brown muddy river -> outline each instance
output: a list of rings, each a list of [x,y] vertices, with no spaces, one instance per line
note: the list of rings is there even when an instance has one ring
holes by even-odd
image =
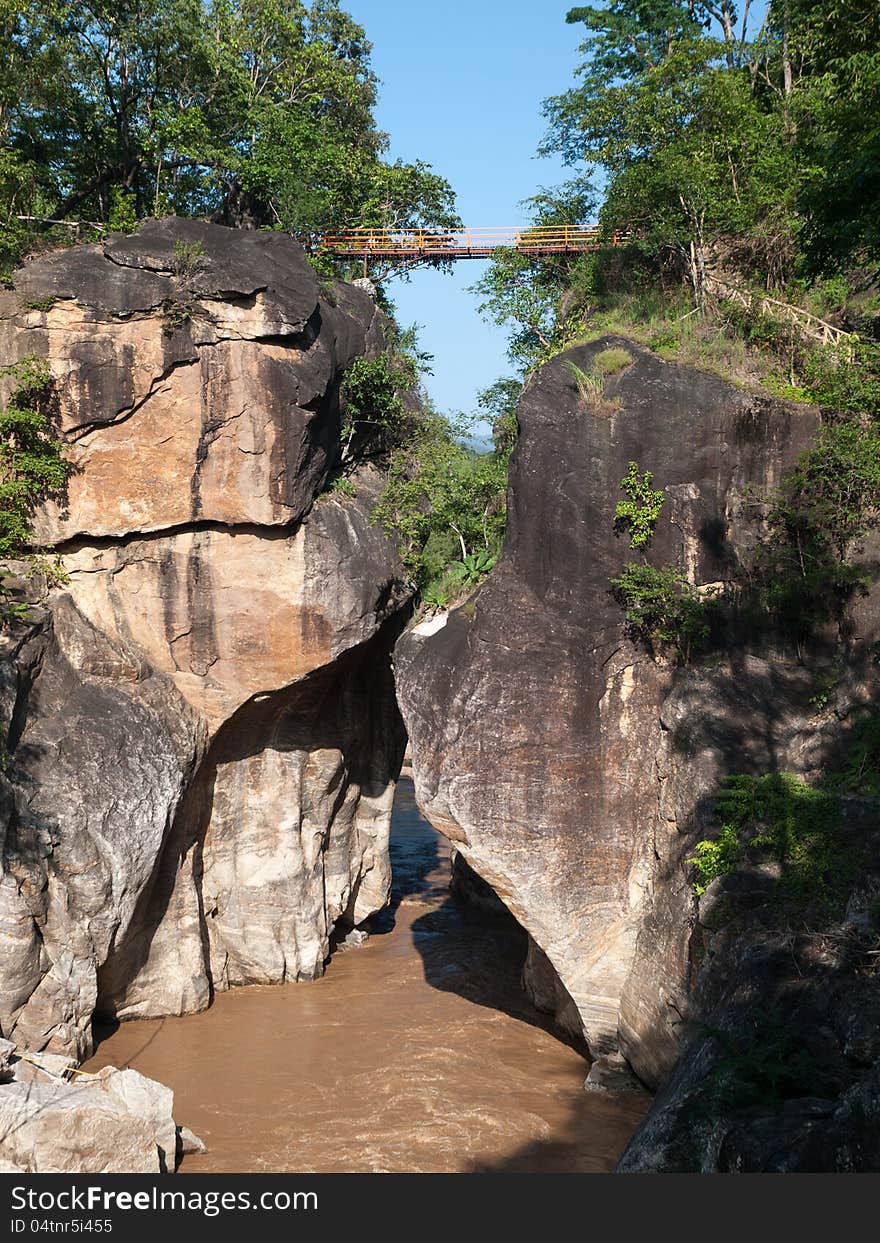
[[[126,1023],[102,1042],[87,1069],[129,1065],[175,1089],[175,1118],[202,1137],[210,1151],[184,1159],[184,1172],[603,1172],[611,1169],[646,1109],[648,1097],[584,1092],[585,1062],[528,1003],[517,982],[524,949],[516,923],[481,913],[449,897],[449,845],[419,816],[410,780],[400,781],[392,829],[393,893],[391,909],[375,918],[373,935],[363,946],[335,954],[322,980],[296,985],[242,988],[218,995],[209,1011],[189,1017]]]

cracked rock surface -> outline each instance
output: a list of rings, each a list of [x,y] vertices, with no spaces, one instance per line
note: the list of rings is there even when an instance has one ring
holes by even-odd
[[[368,293],[340,283],[323,292],[298,246],[283,235],[234,231],[196,221],[149,221],[134,235],[52,254],[27,264],[0,298],[0,348],[8,362],[36,353],[49,360],[58,416],[73,467],[66,495],[37,513],[37,539],[60,554],[70,581],[32,610],[31,621],[3,635],[0,686],[9,762],[2,776],[3,872],[0,884],[0,1031],[23,1047],[85,1058],[92,1050],[92,1019],[184,1013],[208,1006],[215,990],[242,983],[309,979],[323,972],[334,929],[354,926],[387,901],[387,837],[404,740],[390,673],[390,653],[410,598],[395,551],[368,518],[382,480],[363,470],[355,497],[317,499],[338,451],[340,378],[352,359],[384,349],[385,320]]]

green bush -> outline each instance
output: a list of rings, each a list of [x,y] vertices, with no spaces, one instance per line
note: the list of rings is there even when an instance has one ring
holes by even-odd
[[[343,412],[342,430],[343,462],[355,456],[388,449],[400,440],[406,426],[406,414],[402,394],[416,383],[416,375],[412,358],[388,350],[373,358],[356,358],[346,372],[340,390]]]
[[[199,240],[189,242],[179,239],[174,242],[172,268],[175,276],[183,283],[190,282],[198,270],[205,253],[203,243]]]
[[[614,524],[617,529],[628,531],[632,549],[644,548],[652,538],[664,501],[664,493],[651,487],[653,476],[649,470],[641,474],[637,462],[630,462],[627,473],[619,486],[629,499],[617,503],[614,515]]]
[[[63,444],[53,435],[52,412],[53,382],[47,363],[37,356],[29,356],[14,364],[0,368],[0,376],[13,377],[14,385],[8,404],[0,413],[0,560],[19,559],[29,555],[31,516],[36,505],[45,499],[62,494],[69,469],[62,456]],[[0,584],[0,621],[19,620],[26,615],[28,606],[12,602],[8,591]]]
[[[840,834],[840,804],[836,793],[820,786],[811,786],[792,773],[772,773],[761,776],[735,775],[728,778],[717,799],[715,812],[721,828],[717,837],[697,843],[693,857],[687,861],[696,868],[695,891],[701,895],[715,878],[735,870],[751,850],[766,852],[781,865],[780,896],[800,907],[811,905],[829,912],[841,906],[858,866],[858,853],[843,841]]]
[[[817,347],[807,356],[804,368],[804,383],[813,400],[829,408],[858,415],[867,414],[876,419],[880,419],[880,345],[869,342],[847,343]]]
[[[0,375],[14,377],[15,385],[8,404],[0,413],[0,558],[14,558],[22,556],[30,541],[30,517],[37,502],[62,491],[69,470],[62,457],[62,444],[52,433],[50,414],[52,379],[47,363],[36,356],[29,356],[19,362],[0,369]]]
[[[611,580],[612,593],[624,609],[629,635],[633,640],[644,643],[652,650],[671,648],[686,664],[695,650],[711,633],[710,612],[714,605],[713,597],[701,597],[674,567],[657,568],[649,565],[628,564],[618,577]]]
[[[800,642],[815,625],[839,617],[852,595],[867,586],[869,572],[855,560],[880,516],[880,427],[862,427],[854,422],[835,422],[823,426],[812,445],[775,490],[765,496],[767,532],[755,565],[763,605],[784,629]]]
[[[111,190],[108,223],[109,230],[114,232],[131,233],[136,229],[138,221],[137,217],[135,193],[122,186],[114,185]]]
[[[462,430],[428,409],[413,420],[400,444],[391,453],[385,488],[373,512],[372,521],[380,523],[396,544],[412,578],[424,591],[435,588],[448,596],[462,590],[461,573],[454,570],[454,562],[470,567],[470,558],[495,557],[500,547],[506,524],[507,462],[512,441],[505,435],[504,447],[491,453],[476,454],[461,443]]]

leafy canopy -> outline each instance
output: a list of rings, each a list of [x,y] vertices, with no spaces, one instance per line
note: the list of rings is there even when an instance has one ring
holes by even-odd
[[[92,0],[87,4],[0,0],[0,28],[9,51],[0,73],[0,217],[6,221],[0,243],[11,253],[27,241],[16,214],[90,220],[128,228],[134,218],[161,214],[206,215],[226,224],[285,228],[307,241],[326,231],[353,225],[450,227],[456,223],[451,187],[425,164],[386,161],[388,139],[375,124],[376,81],[365,31],[333,0]]]

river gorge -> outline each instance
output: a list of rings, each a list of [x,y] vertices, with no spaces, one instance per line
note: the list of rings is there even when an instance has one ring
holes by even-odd
[[[390,470],[368,440],[341,471],[346,375],[386,373],[396,331],[368,282],[321,279],[290,237],[168,217],[27,262],[0,296],[0,346],[17,365],[41,359],[70,470],[63,494],[36,508],[33,530],[52,561],[22,566],[7,588],[20,614],[0,635],[0,701],[7,732],[0,784],[5,827],[0,908],[0,1161],[9,1172],[473,1171],[750,1171],[872,1168],[877,1162],[880,1056],[874,914],[880,889],[880,845],[874,796],[820,785],[862,741],[880,680],[880,593],[874,585],[853,598],[844,660],[826,626],[800,651],[733,605],[704,629],[707,651],[674,655],[637,634],[611,586],[631,556],[617,517],[623,479],[659,483],[650,553],[686,579],[689,602],[734,600],[764,535],[752,498],[792,468],[822,425],[818,407],[753,392],[612,333],[573,345],[533,371],[520,394],[506,497],[507,529],[496,565],[458,601],[420,603],[400,546],[376,518]],[[791,862],[750,849],[697,885],[695,855],[714,844],[730,784],[799,801],[787,833],[823,814],[804,850],[860,865],[837,873],[836,910],[788,903]],[[591,404],[574,383],[604,352],[619,360]],[[385,400],[417,429],[431,424],[415,387]],[[409,745],[412,777],[398,778]]]
[[[526,999],[520,983],[526,937],[511,918],[489,914],[450,895],[450,845],[418,813],[409,779],[402,777],[395,800],[391,837],[392,887],[390,906],[373,918],[370,937],[361,947],[336,952],[319,982],[287,987],[248,986],[220,995],[211,1009],[194,1016],[125,1023],[101,1042],[85,1070],[129,1066],[174,1088],[176,1115],[204,1140],[208,1152],[184,1157],[182,1172],[601,1172],[611,1170],[649,1104],[648,1095],[583,1091],[588,1063]]]

